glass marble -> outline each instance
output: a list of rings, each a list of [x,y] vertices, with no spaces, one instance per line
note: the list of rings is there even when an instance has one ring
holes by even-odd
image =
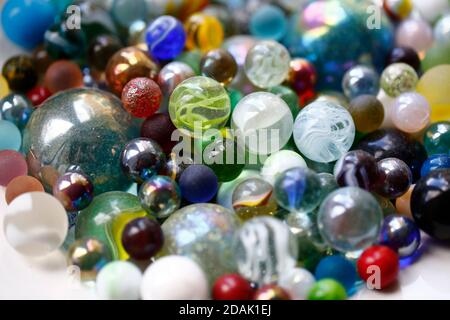
[[[2,98],[8,95],[10,91],[9,88],[8,84],[3,75],[0,75],[0,98]]]
[[[203,76],[209,77],[225,85],[229,84],[233,79],[236,75],[238,70],[238,66],[233,56],[226,50],[221,48],[208,51],[202,58],[200,64],[200,69]]]
[[[285,146],[291,137],[293,128],[293,116],[287,104],[280,98],[272,93],[264,92],[256,92],[246,96],[239,101],[232,114],[232,127],[235,131],[238,141],[247,148],[250,153],[264,155],[273,153],[279,150]]]
[[[135,182],[142,183],[153,176],[157,174],[159,170],[163,167],[165,160],[165,155],[160,146],[156,142],[151,139],[145,138],[136,138],[127,143],[122,151],[120,158],[121,165],[123,172]]]
[[[9,39],[14,43],[26,49],[32,49],[40,43],[42,42],[45,31],[50,27],[57,13],[52,3],[45,0],[34,0],[30,1],[24,0],[11,0],[6,2],[2,9],[1,18],[2,24],[2,28]]]
[[[426,53],[425,57],[422,62],[423,71],[425,72],[437,66],[441,65],[450,64],[450,42],[443,44],[439,43],[435,43]]]
[[[207,276],[201,266],[190,258],[179,255],[170,255],[157,260],[146,269],[143,276],[141,287],[141,298],[144,300],[205,300],[209,299],[209,285]]]
[[[375,267],[378,271],[379,279],[378,283],[372,280],[371,284],[373,289],[378,289],[378,290],[386,288],[395,282],[397,278],[399,270],[399,258],[396,252],[387,246],[375,245],[374,246],[367,248],[360,257],[357,262],[357,269],[361,279],[367,283],[373,275],[373,270]]]
[[[396,47],[392,49],[392,50],[389,54],[386,63],[386,65],[390,65],[396,63],[404,63],[409,65],[417,71],[418,73],[421,69],[421,60],[417,52],[413,49],[409,47],[405,47],[399,46],[401,47]]]
[[[3,65],[2,70],[2,74],[4,78],[7,82],[10,90],[20,92],[26,92],[31,89],[36,85],[38,78],[37,72],[32,58],[26,55],[17,55],[8,59]]]
[[[212,169],[204,165],[198,164],[194,164],[187,167],[183,172],[180,177],[179,181],[179,185],[183,198],[187,200],[192,203],[198,203],[207,202],[213,199],[216,194],[218,190],[218,179],[216,175]]]
[[[258,217],[245,222],[236,234],[233,244],[233,250],[239,272],[246,279],[261,285],[269,284],[277,281],[282,274],[295,267],[297,256],[297,243],[295,237],[287,226],[281,221],[271,217]]]
[[[169,63],[163,67],[159,73],[157,82],[161,89],[165,97],[169,97],[178,85],[183,81],[187,79],[195,76],[194,70],[187,64],[183,62],[174,61]]]
[[[265,4],[260,7],[252,14],[250,19],[249,24],[250,33],[255,37],[260,38],[278,40],[282,39],[285,34],[287,30],[287,20],[284,12],[279,7],[269,4]]]
[[[302,57],[310,61],[317,68],[318,80],[318,89],[339,90],[344,73],[352,66],[362,62],[369,65],[374,65],[379,73],[385,65],[385,58],[393,45],[393,29],[386,16],[379,14],[378,25],[368,19],[367,9],[369,5],[368,1],[350,0],[320,0],[306,3],[302,10],[297,9],[290,19],[287,36],[282,40],[293,57]],[[358,43],[358,46],[348,45]]]
[[[450,207],[450,170],[446,169],[439,169],[431,172],[426,176],[420,179],[416,184],[412,193],[411,200],[411,209],[414,220],[419,228],[434,238],[439,240],[446,241],[450,240],[450,222],[448,218],[448,214]]]
[[[321,198],[320,202],[322,202],[330,193],[339,188],[339,186],[333,174],[322,172],[324,173],[318,173],[318,177],[320,182],[320,186]]]
[[[177,128],[186,130],[191,133],[198,131],[202,132],[213,128],[220,129],[227,123],[231,110],[230,99],[224,88],[216,81],[210,78],[201,76],[197,76],[188,79],[179,84],[173,92],[170,98],[169,107],[169,113],[172,121]]]
[[[317,82],[317,73],[315,68],[312,63],[305,59],[301,58],[296,58],[291,60],[290,65],[289,72],[287,77],[286,82],[298,95],[298,104],[303,107],[313,99],[316,95],[315,86]]]
[[[44,75],[46,71],[50,64],[54,62],[55,61],[49,54],[46,49],[44,45],[39,46],[33,50],[32,54],[32,58],[34,61],[35,68],[39,76],[40,75]]]
[[[348,186],[351,187],[358,187],[368,191],[374,190],[380,183],[380,175],[378,169],[377,162],[373,156],[369,153],[361,150],[355,150],[347,153],[339,159],[334,168],[334,175],[338,184],[342,187]]]
[[[111,15],[116,23],[121,27],[126,28],[130,26],[134,21],[147,19],[148,13],[147,2],[144,0],[137,0],[130,2],[127,0],[112,0],[110,11]]]
[[[421,177],[423,177],[430,173],[431,171],[439,169],[450,169],[450,156],[446,154],[435,154],[431,156],[423,163],[421,170]]]
[[[296,145],[301,153],[308,158],[317,162],[326,163],[334,161],[338,159],[349,150],[353,143],[355,136],[355,126],[350,113],[343,107],[335,103],[328,101],[321,101],[311,103],[300,112],[295,121],[294,128],[294,140]]]
[[[260,178],[259,172],[255,170],[244,169],[240,175],[235,179],[231,181],[227,182],[221,183],[219,189],[217,193],[216,202],[220,205],[228,209],[233,210],[232,200],[232,196],[235,189],[240,183],[252,177],[256,177]]]
[[[432,122],[443,121],[448,121],[450,118],[450,96],[446,93],[450,91],[450,65],[440,65],[429,70],[424,74],[423,74],[418,83],[416,89],[419,94],[423,95],[430,105],[432,109],[431,120]]]
[[[315,273],[315,277],[317,281],[324,279],[333,279],[340,283],[345,287],[347,294],[351,294],[354,289],[355,282],[357,281],[357,274],[356,269],[353,263],[347,259],[340,255],[334,255],[323,258],[316,267]]]
[[[414,91],[418,81],[418,77],[416,71],[410,66],[404,63],[395,63],[390,65],[382,72],[380,83],[381,87],[389,96],[393,97],[397,97],[401,94],[410,91]]]
[[[181,175],[187,167],[194,163],[193,159],[189,156],[184,155],[182,156],[173,152],[168,155],[167,160],[163,168],[161,169],[160,174],[168,177],[175,181],[179,181]]]
[[[146,42],[151,56],[157,59],[164,60],[168,60],[176,58],[184,49],[186,41],[186,33],[181,22],[173,16],[160,16],[150,24],[146,31]]]
[[[248,281],[238,274],[227,274],[218,278],[214,284],[212,290],[212,298],[215,300],[251,300],[254,294],[254,290],[251,285],[249,281]]]
[[[88,44],[85,33],[81,30],[70,30],[67,28],[68,16],[58,18],[45,32],[44,37],[44,48],[51,59],[71,59],[84,56],[86,48]],[[80,20],[84,21],[85,19]]]
[[[22,135],[20,131],[15,124],[9,121],[5,120],[0,120],[0,135],[2,138],[0,141],[0,150],[14,150],[18,151],[22,144]]]
[[[356,144],[355,149],[361,149],[373,155],[377,161],[387,158],[396,158],[405,162],[410,168],[412,172],[414,182],[420,177],[420,170],[424,161],[427,159],[427,154],[422,144],[412,139],[402,132],[396,129],[380,129],[369,134],[363,138]]]
[[[279,205],[291,212],[293,211],[307,213],[312,211],[318,206],[321,199],[321,192],[320,188],[321,184],[318,176],[314,171],[304,168],[292,168],[281,173],[276,179],[274,190],[275,196]]]
[[[379,242],[381,244],[389,247],[397,252],[400,258],[404,258],[413,255],[417,250],[421,242],[420,230],[412,220],[406,217],[400,216],[392,215],[385,218],[380,231]]]
[[[235,234],[240,225],[239,219],[233,212],[218,205],[202,203],[187,206],[172,214],[162,225],[165,240],[161,255],[168,255],[173,254],[182,255],[191,258],[199,264],[206,274],[212,284],[220,275],[236,272],[236,266],[232,244]]]
[[[411,198],[412,192],[415,186],[416,185],[411,185],[409,189],[405,194],[400,197],[397,198],[395,202],[395,208],[397,213],[401,215],[412,219],[411,206]]]
[[[431,109],[429,104],[423,96],[414,92],[407,92],[409,93],[404,93],[398,96],[391,111],[391,119],[395,126],[402,131],[409,133],[416,133],[421,131],[429,124],[431,113]]]
[[[321,235],[328,245],[337,250],[351,255],[355,255],[371,245],[376,241],[378,237],[383,215],[380,206],[375,198],[368,192],[356,187],[345,187],[337,190],[328,195],[322,203],[318,213],[318,227]]]
[[[396,20],[402,20],[408,17],[409,16],[413,9],[413,1],[411,0],[383,0],[383,7],[385,11],[391,19]]]
[[[13,93],[6,96],[0,100],[0,119],[6,120],[11,122],[15,124],[20,130],[23,130],[30,117],[30,116],[33,111],[32,103],[26,96],[19,94],[15,94]]]
[[[383,122],[385,117],[384,108],[382,104],[375,96],[367,95],[361,95],[353,99],[352,99],[347,109],[350,113],[354,121],[356,130],[362,133],[367,133],[372,132],[380,128]]]
[[[344,286],[337,281],[332,279],[324,279],[317,281],[310,291],[308,295],[308,300],[346,300],[347,296]]]
[[[141,127],[140,136],[144,138],[148,138],[153,140],[158,143],[166,154],[169,154],[177,142],[172,140],[172,135],[176,129],[172,122],[168,113],[165,112],[161,113],[156,113],[149,117],[142,123]]]
[[[263,179],[274,185],[277,177],[285,171],[294,168],[302,167],[305,168],[307,167],[306,163],[302,156],[296,152],[289,150],[281,150],[271,154],[265,161],[263,166],[261,169],[261,175]]]
[[[309,290],[314,286],[315,280],[314,276],[307,270],[303,268],[292,268],[281,275],[278,281],[278,285],[285,289],[289,295],[293,300],[306,300]]]
[[[80,172],[67,172],[59,177],[53,187],[53,195],[62,203],[66,210],[71,212],[85,209],[91,202],[94,196],[94,187],[89,177]]]
[[[287,77],[289,72],[290,54],[284,46],[274,41],[261,41],[252,47],[247,54],[244,66],[245,68],[245,72],[249,80],[256,86],[262,88],[269,88],[281,84]]]
[[[409,188],[412,183],[412,174],[410,169],[407,164],[403,161],[399,159],[393,158],[386,158],[378,161],[378,172],[380,176],[380,180],[383,182],[379,184],[377,189],[377,193],[387,198],[394,199],[402,195],[407,192]]]
[[[11,180],[19,176],[23,176],[27,175],[28,169],[27,163],[23,155],[17,151],[11,150],[0,150],[0,186],[4,186],[6,187]]]
[[[187,64],[193,70],[195,75],[200,75],[200,63],[202,55],[201,51],[197,49],[193,49],[195,50],[185,51],[178,56],[175,60],[177,62],[181,62]]]
[[[350,100],[362,95],[368,95],[377,96],[379,89],[379,82],[380,82],[378,73],[371,67],[366,66],[362,65],[358,65],[349,69],[345,74],[342,81],[342,85],[343,91],[346,96]]]
[[[7,206],[16,198],[21,195],[25,193],[34,192],[44,192],[44,189],[41,183],[36,179],[30,176],[23,175],[21,176],[17,176],[14,178],[7,184],[5,192],[5,199]]]
[[[268,89],[268,93],[269,92],[276,95],[285,101],[286,103],[289,107],[292,113],[294,118],[297,116],[300,111],[300,108],[298,100],[298,95],[290,88],[286,86],[280,85]]]
[[[256,177],[252,177],[241,182],[235,188],[232,195],[232,205],[237,216],[244,220],[250,219],[254,217],[274,215],[277,210],[277,203],[274,195],[274,191],[272,185],[261,179]]]
[[[203,159],[204,163],[213,170],[220,182],[227,182],[235,179],[240,175],[245,166],[244,151],[234,138],[220,137],[218,140],[217,137],[214,141],[206,146],[203,151]]]
[[[157,112],[160,106],[162,99],[162,92],[156,82],[148,78],[142,77],[131,79],[125,86],[122,92],[121,99],[124,107],[129,113],[138,118],[146,118]]]
[[[119,100],[111,94],[93,89],[73,89],[47,99],[41,107],[34,111],[25,129],[24,134],[23,150],[27,157],[30,169],[30,173],[41,181],[47,190],[51,190],[56,179],[59,175],[65,173],[67,168],[73,165],[79,166],[90,178],[94,185],[96,195],[111,190],[126,190],[129,186],[129,181],[120,169],[120,153],[127,142],[138,135],[138,130],[131,117],[123,109]]]
[[[181,201],[181,196],[179,187],[173,180],[168,177],[162,176],[154,176],[144,182],[139,191],[139,196],[141,204],[148,213],[160,219],[162,218],[166,218],[180,207]]]
[[[31,102],[34,107],[39,107],[45,100],[49,98],[52,94],[47,88],[43,86],[38,85],[34,87],[34,88],[27,92],[26,96]]]
[[[101,269],[96,278],[96,292],[100,299],[105,300],[138,300],[140,297],[140,288],[142,280],[142,273],[138,267],[132,263],[127,261],[115,261],[107,264]]]
[[[412,17],[401,22],[398,26],[396,30],[396,46],[407,46],[412,48],[420,54],[424,53],[432,46],[433,42],[433,31],[429,23],[420,18]]]
[[[106,34],[102,34],[94,38],[90,43],[88,49],[87,57],[90,66],[100,71],[104,71],[110,58],[118,51],[123,47],[119,39],[115,36]]]
[[[73,88],[83,87],[83,74],[79,66],[73,62],[66,60],[58,60],[50,65],[45,74],[44,81],[46,86],[52,94],[62,91]]]
[[[143,209],[139,201],[139,198],[129,193],[117,191],[113,191],[96,196],[88,207],[80,212],[78,216],[75,228],[75,235],[76,239],[86,238],[96,238],[104,244],[106,249],[113,260],[127,260],[129,256],[122,246],[122,232],[128,222],[134,219],[142,217],[147,217],[148,213]]]
[[[273,284],[268,284],[266,285],[261,287],[257,289],[254,295],[253,299],[256,300],[291,300],[291,298],[287,291],[283,288],[277,285]]]
[[[433,32],[434,34],[434,38],[437,43],[441,43],[446,44],[450,43],[450,28],[449,30],[450,22],[450,13],[448,13],[439,18],[439,19],[434,26]]]
[[[188,18],[185,22],[184,27],[186,31],[186,48],[189,50],[197,49],[202,52],[206,52],[220,47],[224,37],[224,31],[220,21],[216,17],[207,15],[202,13],[195,13]]]
[[[20,195],[9,204],[4,213],[3,228],[5,239],[13,249],[21,255],[35,257],[41,257],[57,250],[63,243],[68,231],[68,221],[65,209],[54,197],[43,192],[31,192]]]
[[[95,281],[98,273],[111,259],[105,244],[94,238],[83,238],[76,241],[69,246],[67,253],[67,263],[69,267],[72,266],[79,268],[80,274],[80,279],[83,281]]]
[[[147,77],[156,81],[159,70],[159,66],[143,51],[135,47],[127,47],[117,52],[110,58],[106,67],[105,74],[107,84],[115,95],[120,96],[126,84],[134,78],[141,77]]]
[[[132,259],[139,260],[147,260],[153,257],[161,248],[163,244],[164,238],[161,227],[158,222],[145,217],[141,217],[129,221],[124,228],[122,234],[122,244],[125,250],[130,256]]]
[[[234,20],[234,13],[227,6],[220,4],[210,3],[201,11],[208,16],[213,16],[217,18],[220,22],[224,30],[225,39],[239,32],[238,27]]]

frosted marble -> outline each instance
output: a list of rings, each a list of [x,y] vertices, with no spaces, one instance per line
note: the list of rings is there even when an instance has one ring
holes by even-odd
[[[355,127],[354,122],[350,114],[344,107],[329,101],[316,101],[304,108],[298,115],[294,125],[294,141],[301,153],[308,158],[316,162],[327,163],[337,160],[351,148],[355,137]]]
[[[430,106],[426,99],[421,94],[411,92],[409,93],[404,93],[397,98],[391,113],[391,118],[395,126],[402,131],[409,133],[415,133],[424,129],[428,124],[430,120],[431,110]]]

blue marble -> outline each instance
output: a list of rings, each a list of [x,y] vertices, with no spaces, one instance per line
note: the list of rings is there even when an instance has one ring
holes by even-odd
[[[327,163],[338,160],[349,150],[353,143],[355,138],[355,127],[354,122],[349,112],[343,107],[333,102],[324,100],[325,101],[317,101],[310,104],[301,110],[295,121],[293,134],[295,143],[300,152],[307,158],[316,162]]]
[[[13,123],[6,120],[0,120],[0,150],[13,150],[17,151],[20,149],[22,141],[22,137],[19,129]]]
[[[312,211],[318,206],[322,196],[321,189],[321,181],[316,173],[306,168],[301,168],[300,167],[287,170],[277,177],[274,188],[276,200],[280,206],[287,210],[307,213]]]
[[[423,177],[427,175],[432,171],[438,169],[449,169],[450,167],[450,156],[445,154],[436,154],[431,156],[422,164],[421,171],[421,177]]]
[[[19,130],[23,130],[29,119],[34,109],[31,101],[25,96],[21,94],[16,94],[12,93],[0,100],[0,119],[6,120],[11,122],[15,124],[19,129]]]
[[[186,42],[186,33],[183,26],[180,21],[173,17],[169,16],[161,16],[151,23],[146,32],[146,40],[150,53],[154,58],[162,60],[167,60],[176,58],[183,50]]]
[[[357,280],[357,275],[355,265],[347,259],[342,256],[338,255],[332,255],[334,256],[329,256],[322,259],[317,266],[315,272],[315,277],[317,281],[324,279],[333,279],[339,282],[346,288],[347,294],[351,294],[354,289],[355,283]]]
[[[280,40],[285,34],[287,30],[287,24],[286,17],[284,13],[279,7],[272,5],[264,5],[259,8],[252,14],[250,19],[249,24],[250,33],[254,36],[258,38],[271,39],[276,40]]]
[[[50,0],[7,0],[2,10],[1,19],[2,26],[5,33],[10,40],[17,45],[27,49],[31,49],[35,47],[43,41],[45,31],[51,26],[57,13],[56,9]]]
[[[302,57],[313,63],[318,73],[318,89],[340,89],[342,79],[345,72],[353,66],[361,63],[373,65],[380,74],[384,67],[386,58],[393,46],[394,42],[393,27],[383,12],[379,9],[372,14],[368,13],[368,8],[376,8],[370,0],[319,0],[308,3],[303,10],[299,10],[292,15],[289,23],[288,32],[283,41],[293,57]],[[378,22],[376,13],[380,13],[380,18]]]
[[[342,88],[349,101],[361,95],[371,95],[375,96],[378,94],[380,87],[380,79],[378,74],[373,68],[366,66],[358,65],[348,70],[345,74],[342,83]]]
[[[380,232],[379,243],[387,246],[398,252],[400,258],[405,258],[414,255],[418,248],[421,242],[420,230],[414,222],[414,221],[406,217],[397,215],[392,215],[385,218],[382,226]]]

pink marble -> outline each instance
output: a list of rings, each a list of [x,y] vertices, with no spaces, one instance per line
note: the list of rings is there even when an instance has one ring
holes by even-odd
[[[394,125],[400,130],[409,133],[415,133],[424,129],[428,124],[430,120],[431,110],[429,103],[422,95],[412,92],[401,94],[396,100],[391,111],[391,119]]]
[[[397,29],[396,34],[396,42],[397,46],[405,46],[410,47],[414,49],[423,57],[426,51],[432,47],[433,43],[433,31],[429,23],[421,19],[412,18],[402,22]]]
[[[27,163],[24,157],[21,153],[11,150],[2,150],[0,153],[0,185],[5,186],[13,179],[18,176],[27,175],[28,171]]]

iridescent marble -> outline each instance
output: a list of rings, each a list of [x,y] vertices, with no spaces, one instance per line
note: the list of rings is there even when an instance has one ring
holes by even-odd
[[[30,100],[26,96],[19,94],[15,94],[13,93],[6,96],[0,100],[0,119],[6,120],[11,122],[15,124],[20,130],[23,130],[29,119],[34,109]]]
[[[181,196],[179,187],[173,180],[168,177],[162,176],[154,176],[146,181],[140,188],[139,193],[139,197],[142,205],[150,214],[159,218],[166,218],[180,207],[181,201]]]
[[[239,102],[233,111],[232,118],[232,128],[236,130],[237,139],[253,154],[270,154],[279,150],[285,146],[289,140],[292,134],[293,124],[293,116],[287,104],[280,98],[272,93],[264,92],[255,92],[244,97]]]
[[[393,28],[384,14],[380,11],[375,20],[367,11],[371,8],[376,9],[371,1],[349,0],[318,0],[307,3],[302,10],[297,9],[291,17],[287,35],[283,41],[293,57],[301,57],[307,59],[317,68],[318,76],[318,86],[322,89],[339,89],[344,73],[352,66],[362,62],[375,66],[377,71],[381,72],[385,64],[385,58],[393,45]]]
[[[290,55],[286,48],[282,45],[273,41],[262,41],[253,46],[248,53],[245,62],[245,72],[249,80],[256,86],[262,88],[269,88],[281,84],[286,79],[289,72]]]
[[[301,153],[313,161],[325,163],[331,162],[338,159],[349,150],[353,143],[355,136],[355,126],[352,118],[350,114],[344,107],[329,101],[319,101],[310,104],[301,111],[295,121],[294,128],[294,139],[297,146]]]
[[[410,66],[404,63],[395,63],[388,66],[383,72],[380,79],[381,87],[389,96],[394,97],[398,97],[400,94],[411,91],[414,91],[416,86],[418,82],[418,76],[415,70]]]
[[[236,213],[241,219],[246,220],[254,217],[266,215],[273,215],[276,213],[277,207],[276,201],[273,195],[273,187],[267,182],[258,178],[250,178],[243,181],[234,189],[232,197],[232,206]]]
[[[325,241],[333,248],[339,251],[355,255],[371,245],[378,239],[379,232],[383,216],[380,206],[375,198],[368,192],[356,187],[346,187],[337,190],[328,195],[321,205],[318,214],[318,226],[320,233]]]
[[[79,213],[75,229],[75,237],[79,239],[87,237],[97,239],[104,243],[111,257],[115,260],[127,260],[129,256],[124,249],[121,240],[123,230],[128,222],[137,218],[148,216],[147,212],[143,209],[137,197],[128,193],[115,191],[106,193],[96,196],[89,206]]]
[[[287,210],[291,212],[293,211],[307,213],[315,209],[319,204],[322,199],[321,184],[319,177],[315,172],[306,168],[292,168],[281,173],[277,178],[274,187],[275,194],[278,204]]]
[[[67,172],[58,178],[58,179],[53,187],[53,195],[62,203],[66,210],[70,212],[77,211],[84,209],[89,205],[93,198],[94,192],[93,185],[88,176],[80,172]]]
[[[427,100],[420,94],[413,92],[408,92],[402,94],[397,98],[391,111],[391,119],[395,126],[402,131],[409,133],[417,133],[424,129],[429,124],[431,113],[431,109]]]
[[[172,121],[175,126],[180,129],[185,129],[192,133],[197,130],[201,132],[212,128],[221,129],[227,122],[231,112],[231,108],[230,99],[227,93],[221,84],[214,80],[207,77],[199,76],[197,77],[189,78],[178,85],[171,95],[169,105],[169,113]]]
[[[240,225],[239,219],[233,212],[218,205],[212,204],[194,204],[183,208],[172,214],[162,225],[165,241],[160,255],[169,255],[173,254],[186,256],[197,262],[202,268],[208,277],[211,283],[220,276],[226,273],[234,273],[236,270],[236,265],[233,254],[232,243],[234,236]]]
[[[186,63],[174,61],[164,66],[159,73],[157,82],[161,89],[163,93],[166,97],[169,97],[178,85],[183,81],[187,79],[195,76],[194,70],[188,65]]]
[[[233,250],[239,272],[245,278],[260,285],[270,284],[277,281],[282,274],[295,267],[298,251],[296,238],[287,225],[281,221],[271,217],[259,217],[247,221],[239,230],[236,234],[233,246]]]
[[[131,116],[124,111],[119,100],[110,94],[105,92],[92,89],[74,89],[56,95],[50,98],[38,109],[34,111],[24,131],[23,150],[26,155],[31,175],[41,180],[47,190],[51,190],[57,177],[65,172],[71,165],[77,165],[88,175],[93,182],[96,194],[112,190],[126,190],[129,186],[129,181],[120,169],[120,152],[128,141],[138,134],[138,129]]]
[[[353,67],[346,72],[342,81],[342,87],[345,94],[350,100],[355,98],[361,95],[370,95],[377,96],[379,89],[379,75],[373,68],[362,65],[358,65]]]

